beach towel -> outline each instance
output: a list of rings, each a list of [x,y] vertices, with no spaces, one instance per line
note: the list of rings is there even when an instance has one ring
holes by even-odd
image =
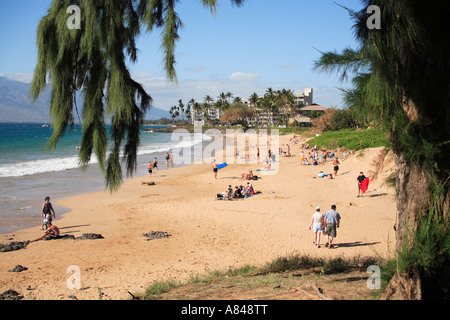
[[[223,163],[216,166],[218,167],[216,168],[221,169],[227,166],[227,163]]]
[[[367,191],[369,184],[369,178],[367,178],[360,183],[360,188],[363,194]]]

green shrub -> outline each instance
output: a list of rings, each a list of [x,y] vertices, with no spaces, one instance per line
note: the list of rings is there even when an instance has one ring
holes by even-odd
[[[372,129],[361,131],[345,129],[347,130],[333,131],[328,131],[324,132],[318,137],[314,138],[308,142],[311,146],[317,145],[320,148],[335,149],[339,147],[355,151],[372,148],[387,146],[388,140],[385,133],[381,131]]]

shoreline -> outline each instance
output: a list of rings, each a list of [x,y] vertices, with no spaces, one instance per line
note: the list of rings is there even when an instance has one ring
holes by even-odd
[[[280,136],[280,147],[285,148],[284,144],[289,143],[293,157],[280,159],[280,168],[277,174],[263,176],[261,180],[251,182],[262,194],[236,201],[216,201],[216,194],[225,190],[228,186],[246,182],[239,180],[240,175],[250,169],[256,170],[262,164],[232,164],[221,170],[215,180],[209,163],[194,164],[157,171],[153,177],[141,176],[125,180],[120,190],[112,195],[107,191],[94,192],[59,200],[56,204],[72,209],[57,224],[63,234],[80,236],[84,233],[99,233],[105,238],[98,240],[57,240],[32,243],[22,250],[0,253],[0,291],[11,289],[21,293],[27,299],[64,299],[73,294],[79,299],[97,299],[101,290],[103,299],[129,299],[128,291],[134,293],[143,292],[153,281],[168,279],[183,281],[194,275],[213,270],[235,268],[246,264],[261,265],[277,257],[300,253],[322,256],[389,255],[395,236],[392,229],[395,219],[394,193],[383,184],[383,174],[371,184],[366,198],[356,198],[356,177],[360,170],[368,172],[380,149],[366,150],[363,156],[354,154],[341,162],[340,174],[333,180],[316,178],[318,170],[332,171],[331,161],[318,167],[299,165],[300,145],[292,145],[288,140],[292,135]],[[343,219],[335,242],[337,249],[318,249],[312,244],[313,236],[308,227],[314,208],[318,205],[326,212],[331,204],[336,204]],[[34,239],[42,233],[37,227],[0,236],[0,243]],[[82,290],[68,289],[66,281],[68,277],[67,268],[74,265],[80,266]],[[147,241],[142,235],[152,231],[168,232],[169,238]],[[7,272],[19,264],[30,269],[24,272],[15,274]],[[155,180],[156,186],[142,185],[142,181]]]

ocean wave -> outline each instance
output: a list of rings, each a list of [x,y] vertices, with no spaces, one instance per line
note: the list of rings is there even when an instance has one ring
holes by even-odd
[[[0,178],[19,177],[44,173],[61,171],[79,168],[79,161],[78,156],[68,156],[66,157],[59,157],[20,162],[0,165]],[[187,149],[192,147],[197,144],[201,143],[205,140],[210,140],[210,137],[205,136],[197,137],[193,139],[186,136],[178,141],[170,141],[162,143],[155,143],[145,144],[139,147],[137,154],[138,156],[168,152],[174,149]],[[97,157],[93,156],[91,160],[90,164],[98,163]]]

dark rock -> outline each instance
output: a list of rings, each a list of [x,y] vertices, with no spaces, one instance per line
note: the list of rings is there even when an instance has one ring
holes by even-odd
[[[143,236],[147,238],[146,240],[149,241],[154,239],[158,239],[167,238],[171,236],[171,235],[166,232],[156,231],[151,231],[151,232],[143,234]]]
[[[31,242],[29,241],[23,241],[21,242],[17,241],[13,241],[15,242],[11,242],[8,244],[0,244],[0,252],[5,252],[14,251],[26,248],[26,246]]]
[[[101,234],[89,233],[84,233],[82,236],[77,238],[78,239],[91,240],[100,239],[104,239],[104,238]]]
[[[17,292],[13,290],[8,290],[1,294],[0,295],[0,300],[20,300],[24,297]]]
[[[28,270],[28,268],[26,267],[24,267],[20,265],[17,265],[12,269],[7,272],[20,272]]]

